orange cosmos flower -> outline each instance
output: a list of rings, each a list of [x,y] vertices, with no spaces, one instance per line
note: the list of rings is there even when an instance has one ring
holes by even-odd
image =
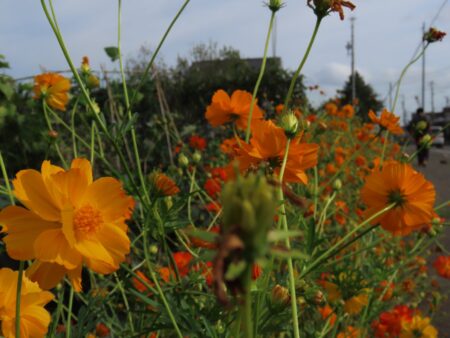
[[[21,290],[20,333],[21,337],[43,337],[46,335],[51,318],[50,314],[45,310],[44,306],[53,299],[53,294],[49,292],[41,290],[37,283],[33,283],[25,276],[23,276]],[[2,268],[0,271],[0,316],[1,328],[0,333],[6,338],[16,338],[15,328],[16,312],[16,299],[18,272],[7,268]]]
[[[445,278],[450,279],[450,256],[440,256],[434,261],[433,265],[440,276],[444,277]]]
[[[410,165],[394,161],[390,161],[384,164],[382,170],[376,169],[367,177],[366,182],[361,191],[361,198],[368,207],[364,216],[369,217],[391,204],[395,203],[394,207],[375,219],[373,223],[379,222],[383,228],[395,235],[406,235],[421,228],[425,224],[430,223],[433,217],[433,207],[435,200],[435,190],[433,184],[426,180],[422,174],[414,170]]]
[[[387,130],[392,134],[396,135],[400,135],[404,133],[403,129],[400,127],[399,123],[400,117],[399,117],[385,109],[384,109],[381,114],[379,118],[377,116],[371,109],[368,114],[372,122],[379,125],[381,128]]]
[[[271,121],[255,121],[250,144],[242,143],[242,148],[240,151],[240,155],[235,158],[239,164],[240,171],[245,171],[262,163],[267,163],[274,171],[276,175],[279,175],[286,148],[287,138],[283,129],[277,126]],[[318,144],[309,144],[300,142],[301,136],[292,140],[289,149],[284,177],[284,181],[307,184],[308,180],[305,170],[313,167],[317,164],[318,158]],[[229,166],[229,172],[232,176],[234,169]]]
[[[343,7],[346,7],[353,11],[356,6],[352,2],[344,0],[307,0],[308,6],[314,10],[315,14],[319,16],[319,17],[323,17],[327,15],[331,12],[338,12],[341,20],[345,19],[344,18],[344,14]],[[311,5],[311,2],[313,2],[314,6]]]
[[[71,168],[67,171],[46,161],[42,163],[41,172],[29,169],[18,172],[13,182],[15,197],[26,207],[10,206],[0,211],[0,224],[6,225],[8,233],[4,239],[9,256],[17,260],[37,259],[27,271],[27,275],[45,289],[53,288],[67,274],[77,292],[81,290],[81,272],[83,263],[97,273],[108,274],[116,271],[128,252],[130,247],[125,220],[129,219],[134,205],[133,199],[125,194],[119,181],[111,177],[104,177],[93,181],[91,164],[88,160],[79,158],[72,161]]]
[[[323,320],[328,320],[329,318],[329,323],[332,328],[336,322],[337,316],[332,309],[328,304],[323,307],[319,307],[319,311],[321,315]]]
[[[229,122],[234,122],[239,129],[243,130],[247,129],[247,125],[249,114],[252,98],[251,94],[242,90],[238,90],[234,91],[231,97],[223,90],[217,90],[213,96],[211,104],[207,108],[205,116],[209,123],[214,127],[220,126]],[[261,109],[255,104],[252,115],[252,121],[258,120],[264,118]]]
[[[151,181],[152,179],[154,185],[159,193],[164,196],[170,196],[178,194],[180,190],[174,181],[163,173],[153,173],[155,174],[151,175]]]
[[[358,329],[352,326],[347,326],[345,330],[346,331],[340,332],[337,336],[337,338],[357,338],[361,336],[361,333],[360,329]]]
[[[34,80],[34,98],[37,99],[43,98],[49,106],[53,108],[58,110],[65,111],[69,98],[69,92],[71,85],[70,80],[59,74],[55,73],[47,73],[36,76]]]

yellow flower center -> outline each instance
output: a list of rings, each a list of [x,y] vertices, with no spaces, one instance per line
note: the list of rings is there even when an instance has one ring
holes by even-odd
[[[79,236],[89,236],[95,234],[99,229],[103,222],[103,220],[99,211],[90,205],[84,205],[76,211],[74,215],[73,222],[74,229],[78,237]]]

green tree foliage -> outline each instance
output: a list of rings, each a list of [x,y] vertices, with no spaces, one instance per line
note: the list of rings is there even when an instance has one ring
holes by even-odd
[[[369,110],[378,111],[382,109],[383,105],[382,101],[378,100],[378,94],[374,90],[370,84],[366,83],[361,75],[357,71],[355,75],[356,87],[356,91],[357,107],[356,112],[364,121],[368,121],[368,114]],[[342,104],[352,104],[352,80],[351,74],[346,82],[343,89],[338,91],[338,98],[341,100]]]
[[[45,126],[45,121],[41,112],[35,109],[35,103],[32,97],[32,84],[16,84],[12,78],[4,74],[0,74],[0,150],[7,165],[7,170],[11,175],[26,166],[27,167],[37,168],[45,157],[50,145],[51,140],[48,136]],[[0,70],[10,68],[2,55],[0,55]]]

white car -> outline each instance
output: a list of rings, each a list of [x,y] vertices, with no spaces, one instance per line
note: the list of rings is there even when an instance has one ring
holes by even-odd
[[[432,145],[439,147],[443,147],[445,143],[445,140],[443,131],[441,127],[439,126],[431,126],[430,131],[430,133],[433,139]]]

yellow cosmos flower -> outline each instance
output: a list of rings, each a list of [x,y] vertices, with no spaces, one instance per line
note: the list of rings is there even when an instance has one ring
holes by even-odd
[[[411,321],[402,321],[402,330],[400,334],[400,338],[414,338],[418,337],[423,338],[435,338],[438,336],[438,332],[430,323],[430,317],[423,317],[419,315],[415,315]]]
[[[37,284],[32,282],[24,276],[22,281],[21,294],[21,308],[20,331],[21,337],[44,337],[47,332],[51,317],[49,313],[45,310],[44,306],[53,299],[53,294],[47,291],[42,291]],[[16,299],[18,272],[12,270],[7,268],[2,268],[0,271],[0,320],[1,324],[0,335],[6,338],[15,338],[15,321]]]
[[[366,289],[363,289],[362,292],[357,295],[350,298],[345,301],[344,308],[345,312],[351,315],[355,315],[359,314],[364,307],[367,306],[369,299]]]
[[[44,98],[47,104],[51,107],[58,110],[64,111],[66,110],[66,106],[69,100],[69,92],[71,85],[70,80],[59,74],[55,73],[47,73],[36,76],[34,80],[34,99]]]
[[[0,212],[0,224],[7,227],[7,235],[4,239],[9,256],[18,260],[37,259],[27,271],[27,275],[45,289],[53,288],[67,274],[77,292],[81,290],[81,270],[83,264],[97,273],[108,274],[117,270],[129,251],[130,245],[125,221],[130,217],[134,204],[133,199],[125,194],[119,181],[110,177],[104,177],[93,181],[90,161],[81,158],[73,160],[70,170],[65,170],[46,161],[42,163],[41,172],[29,169],[20,171],[13,182],[15,196],[26,208],[11,205]]]

